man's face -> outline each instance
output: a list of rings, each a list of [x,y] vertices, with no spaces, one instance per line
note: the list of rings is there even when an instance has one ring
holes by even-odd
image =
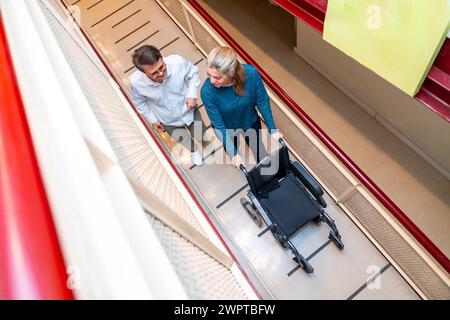
[[[167,76],[167,68],[165,63],[161,57],[158,61],[151,65],[147,65],[143,66],[144,73],[153,81],[160,83],[162,83],[166,80]]]

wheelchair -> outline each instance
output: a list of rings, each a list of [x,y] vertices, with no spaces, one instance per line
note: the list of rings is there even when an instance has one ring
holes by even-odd
[[[240,199],[242,205],[253,220],[261,228],[263,220],[278,242],[284,248],[288,248],[294,255],[293,260],[308,273],[313,273],[314,269],[295,247],[290,239],[300,228],[312,221],[318,224],[325,222],[331,229],[329,239],[341,250],[345,247],[334,222],[324,210],[327,205],[322,196],[324,192],[318,183],[300,163],[291,161],[289,157],[289,151],[284,141],[280,139],[281,148],[262,159],[256,166],[249,171],[241,164],[240,169],[245,175],[250,188],[247,195],[251,202],[244,198]]]

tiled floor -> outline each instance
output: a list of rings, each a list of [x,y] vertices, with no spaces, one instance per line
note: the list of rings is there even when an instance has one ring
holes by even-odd
[[[215,217],[225,229],[227,233],[252,266],[253,270],[277,299],[346,299],[352,296],[365,299],[392,298],[417,299],[417,296],[391,266],[382,276],[383,284],[378,291],[361,289],[370,275],[367,271],[370,266],[384,267],[389,263],[340,209],[332,203],[331,197],[326,197],[329,204],[328,212],[335,219],[346,246],[342,252],[336,246],[328,241],[329,228],[324,223],[320,226],[310,223],[297,232],[292,238],[293,243],[306,258],[310,257],[310,262],[315,269],[315,274],[307,275],[292,259],[293,255],[278,244],[270,231],[263,233],[265,227],[259,228],[252,221],[240,204],[239,199],[246,196],[247,189],[244,175],[229,164],[219,164],[224,159],[230,160],[224,153],[220,142],[215,137],[213,131],[210,127],[207,132],[207,137],[213,141],[204,151],[205,163],[202,167],[192,167],[188,153],[174,155],[185,173],[200,192]],[[169,44],[163,51],[164,55],[171,53],[178,53],[199,64],[200,74],[205,75],[205,61],[200,53],[165,15],[155,2],[150,0],[136,0],[104,1],[91,8],[95,1],[91,0],[80,0],[83,26],[107,60],[114,73],[127,85],[127,77],[132,73],[129,49],[158,30],[157,34],[144,43],[151,43],[160,47]],[[168,148],[172,149],[176,146],[168,137],[162,136]],[[204,108],[200,108],[200,112],[207,126],[210,126]],[[130,16],[128,21],[115,28],[111,26]],[[118,8],[123,8],[114,15],[102,20]],[[135,32],[131,32],[148,21],[150,22]],[[210,156],[212,150],[217,151]]]

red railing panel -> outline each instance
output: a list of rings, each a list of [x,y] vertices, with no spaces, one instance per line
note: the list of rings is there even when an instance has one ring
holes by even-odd
[[[325,13],[313,2],[302,0],[273,0],[274,4],[275,3],[294,16],[298,18],[308,25],[313,29],[320,33],[323,33],[323,22],[325,17]],[[326,9],[326,2],[325,4],[325,11]]]
[[[72,293],[66,286],[66,269],[56,234],[39,169],[33,148],[33,144],[14,72],[1,15],[0,18],[0,300],[5,299],[73,299]]]

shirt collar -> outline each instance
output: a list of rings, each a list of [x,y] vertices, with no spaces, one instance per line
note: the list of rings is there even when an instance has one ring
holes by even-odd
[[[166,63],[167,73],[167,78],[169,78],[172,74],[172,65],[169,64],[166,60],[166,58],[163,58],[164,62]]]

